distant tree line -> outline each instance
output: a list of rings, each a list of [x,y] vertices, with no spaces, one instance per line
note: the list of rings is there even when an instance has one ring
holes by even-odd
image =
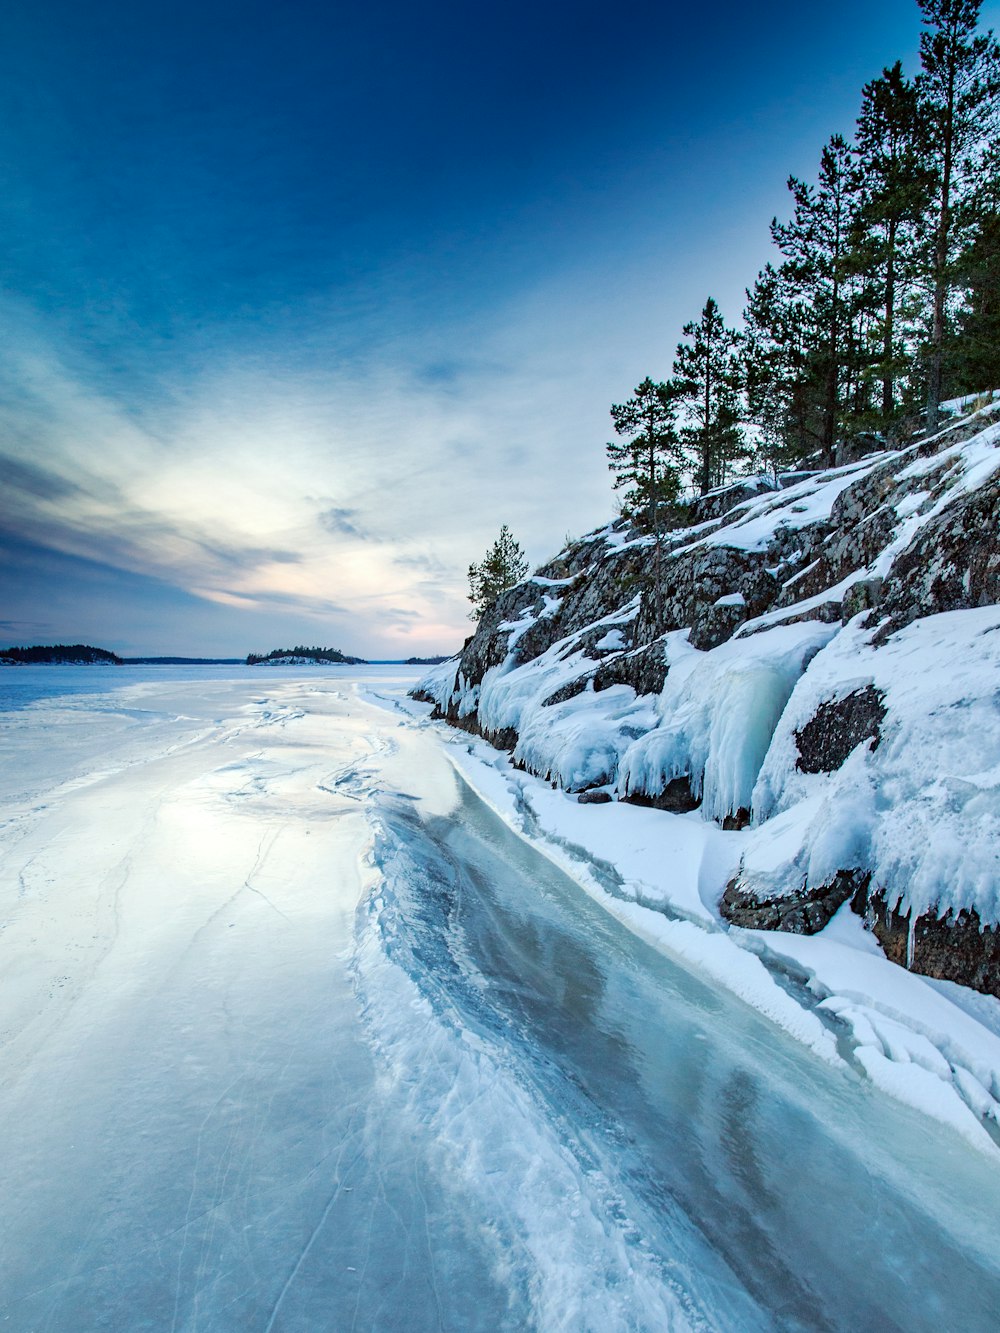
[[[862,89],[860,110],[852,140],[836,133],[823,148],[814,183],[790,177],[791,217],[770,224],[777,253],[749,287],[740,330],[728,326],[711,296],[698,317],[684,326],[668,381],[644,379],[628,402],[610,409],[617,440],[607,445],[608,460],[628,513],[655,532],[686,482],[701,495],[756,466],[783,467],[807,458],[832,466],[840,441],[861,435],[889,445],[920,428],[937,429],[943,399],[1000,387],[1000,141],[997,134],[1000,52],[992,32],[979,32],[980,0],[918,0],[922,18],[919,72],[910,80],[898,61]]]
[[[13,647],[0,651],[0,660],[23,664],[42,664],[53,663],[122,664],[122,659],[112,652],[87,645],[78,644],[70,645],[57,644],[48,646]]]
[[[266,654],[249,653],[245,664],[252,665],[289,657],[304,657],[320,662],[339,664],[359,664],[364,660],[346,655],[337,649],[320,647],[308,647],[300,645],[290,649],[276,649]]]

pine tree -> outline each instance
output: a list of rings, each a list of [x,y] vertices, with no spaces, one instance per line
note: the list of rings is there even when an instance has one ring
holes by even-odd
[[[957,262],[957,274],[966,291],[965,303],[957,321],[956,335],[948,356],[956,393],[971,393],[1000,388],[1000,147],[994,146],[985,159],[968,212],[972,235],[970,243]]]
[[[805,330],[805,311],[796,298],[786,272],[767,263],[748,292],[741,346],[741,378],[744,386],[747,419],[756,429],[760,460],[776,473],[812,451],[819,441],[810,429],[805,369],[808,361]]]
[[[902,403],[901,385],[912,363],[902,317],[918,268],[920,225],[929,205],[932,178],[926,162],[918,97],[915,85],[904,77],[899,60],[864,87],[855,143],[861,190],[861,204],[857,230],[852,241],[852,267],[869,282],[874,334],[870,373],[881,385],[878,415],[882,428],[891,430]]]
[[[1000,81],[1000,52],[991,32],[977,35],[981,0],[919,0],[925,28],[920,40],[921,73],[917,77],[917,89],[928,138],[928,163],[934,174],[934,203],[926,266],[931,292],[931,303],[927,373],[927,431],[937,429],[943,385],[944,351],[948,331],[949,299],[956,282],[954,263],[963,227],[963,201],[982,150],[996,131],[995,117]]]
[[[624,404],[611,406],[611,415],[615,431],[622,439],[606,444],[609,468],[615,474],[614,489],[629,487],[624,496],[626,511],[650,532],[658,533],[661,529],[665,508],[675,501],[680,491],[681,479],[680,467],[681,453],[680,441],[676,426],[676,405],[679,395],[678,387],[670,383],[654,383],[648,375],[635,389],[634,396]]]
[[[747,453],[739,422],[739,362],[737,354],[739,338],[736,332],[726,326],[715,300],[709,297],[698,320],[687,323],[681,332],[690,342],[678,344],[673,368],[678,395],[688,421],[680,437],[691,455],[696,483],[702,495],[725,482],[729,468]]]
[[[661,570],[662,538],[666,513],[681,492],[681,446],[676,424],[676,403],[681,390],[672,382],[654,383],[648,375],[637,387],[633,397],[624,404],[611,406],[611,416],[616,434],[624,438],[606,444],[609,468],[615,474],[614,489],[629,487],[624,496],[626,511],[654,535],[652,581],[656,622],[662,624],[663,612]]]
[[[792,220],[785,224],[772,221],[772,237],[786,259],[778,273],[802,306],[808,354],[806,372],[815,389],[813,409],[819,421],[815,430],[825,463],[832,466],[845,397],[845,385],[853,368],[852,355],[855,345],[851,320],[857,311],[849,261],[852,237],[856,231],[859,202],[858,184],[850,149],[841,135],[834,135],[822,152],[818,182],[814,187],[792,176],[787,183],[795,202]]]
[[[528,570],[528,564],[519,544],[512,535],[508,527],[504,524],[497,539],[479,564],[471,563],[468,570],[469,598],[474,608],[470,613],[470,619],[477,620],[490,608],[502,592],[520,582]]]

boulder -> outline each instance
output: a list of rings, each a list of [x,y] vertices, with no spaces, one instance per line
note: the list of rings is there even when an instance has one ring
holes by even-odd
[[[864,915],[866,922],[891,960],[912,971],[937,979],[952,981],[1000,998],[1000,928],[984,924],[974,908],[938,917],[931,914],[920,915],[914,923],[910,916],[889,905],[881,892],[868,895],[862,891],[855,896],[854,910]]]

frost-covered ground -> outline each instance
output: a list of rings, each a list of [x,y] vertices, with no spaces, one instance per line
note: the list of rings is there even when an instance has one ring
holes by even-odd
[[[14,673],[0,718],[0,1031],[4,1076],[0,1090],[0,1315],[9,1329],[317,1330],[559,1330],[814,1329],[992,1330],[1000,1298],[1000,1172],[993,1152],[874,1090],[842,1022],[723,933],[708,903],[736,843],[704,822],[618,806],[589,808],[470,751],[403,696],[417,672],[348,668],[291,671],[40,669]],[[883,996],[878,1039],[930,1064],[911,1027],[890,1028]],[[676,920],[628,900],[645,892],[677,904]],[[957,1028],[950,1060],[978,1078]],[[940,1022],[928,987],[922,1024]]]

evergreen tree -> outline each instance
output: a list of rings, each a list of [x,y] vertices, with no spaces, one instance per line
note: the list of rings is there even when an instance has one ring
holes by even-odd
[[[929,205],[932,179],[926,160],[916,86],[903,75],[900,61],[864,86],[855,142],[861,190],[861,208],[852,248],[852,267],[869,282],[875,344],[869,372],[881,385],[878,415],[882,429],[890,429],[904,401],[900,386],[909,373],[912,359],[902,316],[918,270],[920,224]]]
[[[672,382],[654,383],[648,375],[636,389],[633,397],[624,404],[611,406],[611,416],[615,431],[622,439],[606,444],[609,468],[615,474],[614,489],[628,487],[624,495],[625,511],[654,535],[652,581],[656,622],[661,625],[663,617],[661,566],[662,537],[667,510],[679,496],[681,485],[681,446],[676,424],[676,403],[681,390]]]
[[[960,394],[1000,388],[1000,147],[994,146],[985,159],[969,211],[973,238],[957,263],[958,276],[966,291],[966,301],[957,321],[956,335],[948,357],[954,379],[953,388]]]
[[[680,467],[681,453],[680,441],[676,426],[676,404],[680,391],[674,383],[654,383],[648,375],[635,390],[634,396],[624,404],[611,406],[611,416],[615,432],[622,439],[606,444],[609,468],[615,474],[614,489],[628,487],[624,497],[626,511],[651,532],[657,533],[661,530],[665,507],[675,501],[680,491],[681,479]]]
[[[709,297],[698,320],[685,324],[682,334],[691,341],[678,344],[673,368],[678,394],[688,420],[680,436],[691,456],[696,483],[702,495],[725,482],[728,469],[747,453],[739,422],[739,361],[737,356],[738,334],[726,326],[715,300]]]
[[[745,393],[747,419],[756,430],[759,459],[776,473],[812,451],[819,441],[808,427],[808,398],[805,370],[807,358],[804,309],[796,300],[787,273],[768,263],[747,293],[748,303],[744,313],[744,328],[741,344],[742,361],[741,376]]]
[[[616,430],[625,439],[607,447],[617,486],[628,486],[627,505],[655,532],[664,497],[679,486],[679,470],[689,465],[701,493],[719,484],[743,454],[739,417],[751,428],[756,453],[777,470],[816,453],[830,466],[845,435],[873,429],[894,438],[926,402],[928,427],[935,429],[945,375],[956,392],[1000,387],[1000,146],[996,126],[1000,97],[1000,49],[991,34],[976,31],[982,0],[918,0],[924,28],[920,43],[921,70],[914,81],[906,78],[898,61],[864,87],[854,144],[835,134],[823,150],[815,184],[791,176],[792,218],[770,226],[781,259],[765,267],[748,293],[742,333],[727,329],[713,300],[684,328],[670,385],[644,381],[629,404],[613,409]],[[676,406],[683,414],[679,437],[673,418]],[[655,470],[657,450],[663,458],[662,475]]]
[[[825,464],[832,465],[850,374],[856,367],[854,357],[857,344],[851,322],[858,309],[850,264],[851,240],[856,231],[859,206],[858,182],[850,149],[841,135],[834,135],[822,152],[818,181],[815,187],[792,176],[787,183],[795,201],[792,220],[784,224],[772,221],[772,237],[787,260],[778,271],[787,292],[801,304],[807,353],[805,372],[813,391],[811,408],[817,424],[809,427],[819,443]]]
[[[469,598],[474,608],[470,613],[470,619],[477,620],[491,607],[501,593],[518,583],[528,571],[528,563],[518,543],[504,523],[497,539],[479,564],[471,563],[468,570]]]
[[[919,0],[925,28],[920,40],[921,73],[917,77],[917,89],[927,134],[928,164],[933,172],[934,198],[926,266],[931,292],[931,302],[927,372],[927,428],[930,433],[937,428],[942,391],[950,296],[956,284],[955,260],[962,238],[967,192],[982,150],[996,130],[995,114],[1000,82],[1000,54],[992,33],[977,34],[981,0]]]

